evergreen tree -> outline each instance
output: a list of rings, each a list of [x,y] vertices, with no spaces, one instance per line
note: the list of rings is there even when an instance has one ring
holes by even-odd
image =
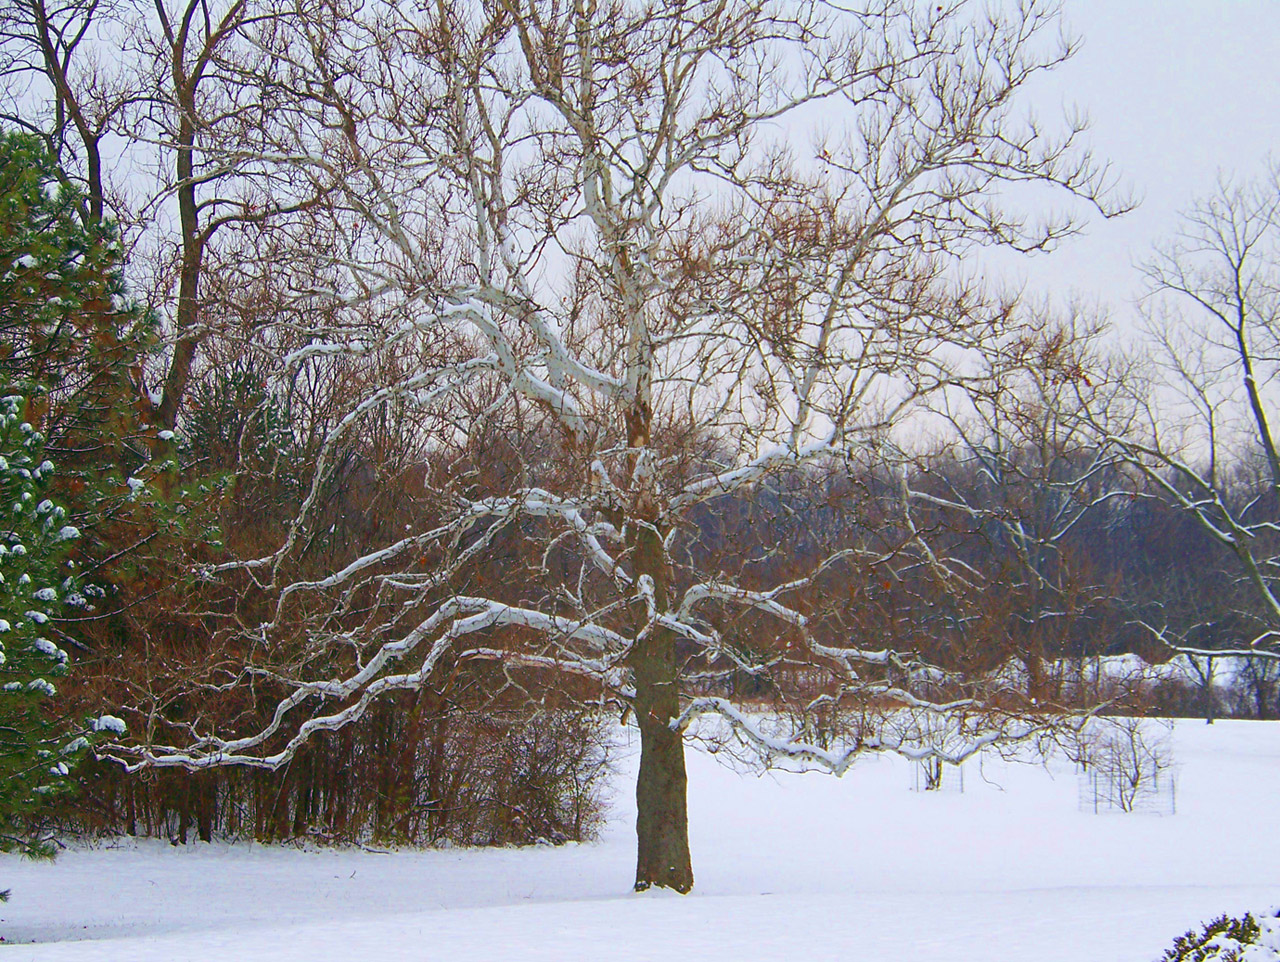
[[[104,716],[87,725],[73,722],[58,710],[58,679],[66,674],[68,659],[56,621],[64,604],[87,605],[72,575],[71,545],[81,535],[67,509],[78,518],[101,516],[101,487],[129,461],[122,414],[131,398],[131,368],[145,337],[145,323],[124,299],[119,246],[110,225],[85,227],[76,215],[77,197],[63,185],[52,160],[34,137],[5,133],[0,136],[0,849],[19,849],[33,856],[53,853],[39,828],[39,817],[53,798],[73,787],[68,775],[97,729],[122,727],[113,716]],[[75,483],[51,489],[54,467],[50,458],[70,462]],[[54,501],[75,498],[66,508]]]
[[[0,397],[0,849],[18,848],[31,855],[51,854],[46,841],[34,830],[32,820],[52,797],[68,789],[71,765],[88,745],[86,737],[51,710],[50,700],[57,694],[56,679],[66,674],[67,653],[50,636],[55,634],[53,620],[65,599],[78,600],[74,579],[65,575],[68,543],[80,534],[67,520],[65,510],[44,496],[54,467],[44,456],[44,439],[24,418],[26,400],[16,393]]]
[[[138,452],[129,453],[128,409],[145,403],[138,390],[139,362],[151,334],[149,319],[128,302],[120,266],[122,253],[114,225],[108,222],[86,225],[76,216],[80,198],[59,178],[55,163],[36,138],[8,132],[0,135],[0,385],[25,384],[26,418],[43,433],[63,472],[82,466],[110,464],[125,471],[145,456],[140,438],[132,440]]]

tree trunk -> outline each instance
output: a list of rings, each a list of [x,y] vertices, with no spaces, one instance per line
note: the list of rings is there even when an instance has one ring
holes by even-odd
[[[687,780],[682,733],[670,727],[680,712],[676,636],[667,629],[652,626],[637,641],[629,657],[636,691],[634,707],[641,734],[641,760],[636,789],[638,851],[635,890],[642,891],[654,886],[670,888],[683,894],[691,891],[693,880],[687,830]],[[653,578],[655,603],[660,610],[666,607],[669,577],[655,511],[642,500],[640,516],[645,520],[632,526],[636,574]],[[641,437],[647,442],[647,429]]]
[[[640,892],[656,885],[686,894],[694,886],[687,832],[687,780],[682,733],[670,727],[679,714],[679,673],[674,633],[651,623],[646,602],[640,632],[629,656],[636,694],[633,706],[641,733],[641,759],[636,788],[638,853],[635,889]],[[636,399],[626,413],[633,501],[627,525],[638,588],[646,578],[652,579],[653,603],[659,612],[667,608],[671,576],[666,559],[651,449],[653,413],[650,399],[653,350],[644,324],[632,323],[631,368],[635,371]]]
[[[178,806],[178,819],[179,823],[178,834],[178,841],[184,846],[188,844],[188,830],[191,819],[191,788],[188,775],[177,794]]]
[[[1205,719],[1207,725],[1213,725],[1216,717],[1216,699],[1213,684],[1215,664],[1211,655],[1207,660],[1207,667],[1204,673],[1204,685]]]
[[[218,779],[213,771],[206,771],[195,776],[197,787],[198,806],[196,815],[198,835],[202,842],[212,843],[216,817]]]
[[[199,222],[200,210],[196,194],[193,148],[195,136],[194,117],[195,113],[194,88],[178,84],[179,100],[185,112],[179,126],[177,162],[177,194],[182,240],[178,301],[175,321],[177,338],[163,386],[161,400],[156,415],[159,428],[172,430],[176,427],[179,409],[189,384],[194,358],[203,335],[196,332],[199,316],[199,289],[205,245],[208,238],[201,230]]]
[[[671,728],[669,722],[679,714],[677,687],[675,681],[674,639],[669,632],[657,631],[643,643],[645,649],[635,661],[636,694],[635,709],[641,735],[641,759],[636,789],[638,850],[635,889],[640,892],[656,885],[687,894],[694,885],[688,839],[687,804],[687,780],[682,733]]]

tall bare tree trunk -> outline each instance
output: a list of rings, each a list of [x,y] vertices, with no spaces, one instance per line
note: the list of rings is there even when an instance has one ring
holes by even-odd
[[[639,637],[629,657],[636,691],[634,706],[641,735],[641,758],[636,790],[638,851],[635,890],[642,891],[656,885],[687,894],[693,887],[693,878],[688,840],[687,781],[682,733],[670,725],[680,714],[676,636],[668,629],[655,627]],[[645,386],[640,391],[641,402],[627,416],[630,448],[637,453],[632,478],[636,494],[631,543],[638,579],[652,578],[654,601],[659,609],[666,608],[669,578],[652,479],[643,454],[650,443],[652,417]]]
[[[194,169],[193,147],[195,136],[194,113],[194,91],[186,88],[179,80],[175,84],[184,113],[179,124],[177,164],[177,193],[182,236],[181,265],[178,300],[175,322],[177,336],[172,357],[164,382],[161,400],[156,416],[160,428],[172,430],[176,427],[179,409],[189,383],[195,354],[203,336],[196,333],[199,314],[199,285],[207,236],[200,228]]]

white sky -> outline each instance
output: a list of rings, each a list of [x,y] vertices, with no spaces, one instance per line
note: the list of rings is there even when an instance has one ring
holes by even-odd
[[[1019,266],[1030,293],[1048,290],[1060,301],[1075,293],[1110,306],[1119,330],[1131,329],[1140,279],[1132,263],[1145,257],[1155,241],[1175,228],[1177,212],[1196,196],[1212,192],[1219,173],[1250,177],[1260,172],[1268,153],[1280,161],[1280,0],[1063,0],[1067,25],[1085,42],[1079,54],[1035,92],[1036,108],[1048,122],[1073,103],[1086,110],[1092,122],[1088,140],[1099,157],[1109,159],[1142,202],[1135,212],[1114,221],[1093,217],[1084,236],[1069,241],[1056,253]]]

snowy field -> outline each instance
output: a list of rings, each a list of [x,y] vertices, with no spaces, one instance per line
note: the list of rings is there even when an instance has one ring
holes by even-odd
[[[9,944],[0,959],[135,962],[356,962],[360,960],[626,960],[916,962],[1151,962],[1192,923],[1223,912],[1235,914],[1280,903],[1280,837],[1275,814],[1280,791],[1280,722],[1180,722],[1172,738],[1177,770],[1176,815],[1081,813],[1079,778],[1065,759],[1045,767],[1008,765],[992,759],[966,764],[964,792],[914,793],[912,766],[898,759],[867,759],[840,781],[824,775],[740,776],[699,753],[690,753],[690,802],[696,890],[690,897],[629,893],[634,859],[630,791],[634,756],[622,757],[609,829],[597,844],[512,850],[407,852],[309,851],[244,844],[178,847],[152,842],[67,851],[52,865],[0,858],[0,885],[13,888],[12,902],[0,907],[0,933]]]

